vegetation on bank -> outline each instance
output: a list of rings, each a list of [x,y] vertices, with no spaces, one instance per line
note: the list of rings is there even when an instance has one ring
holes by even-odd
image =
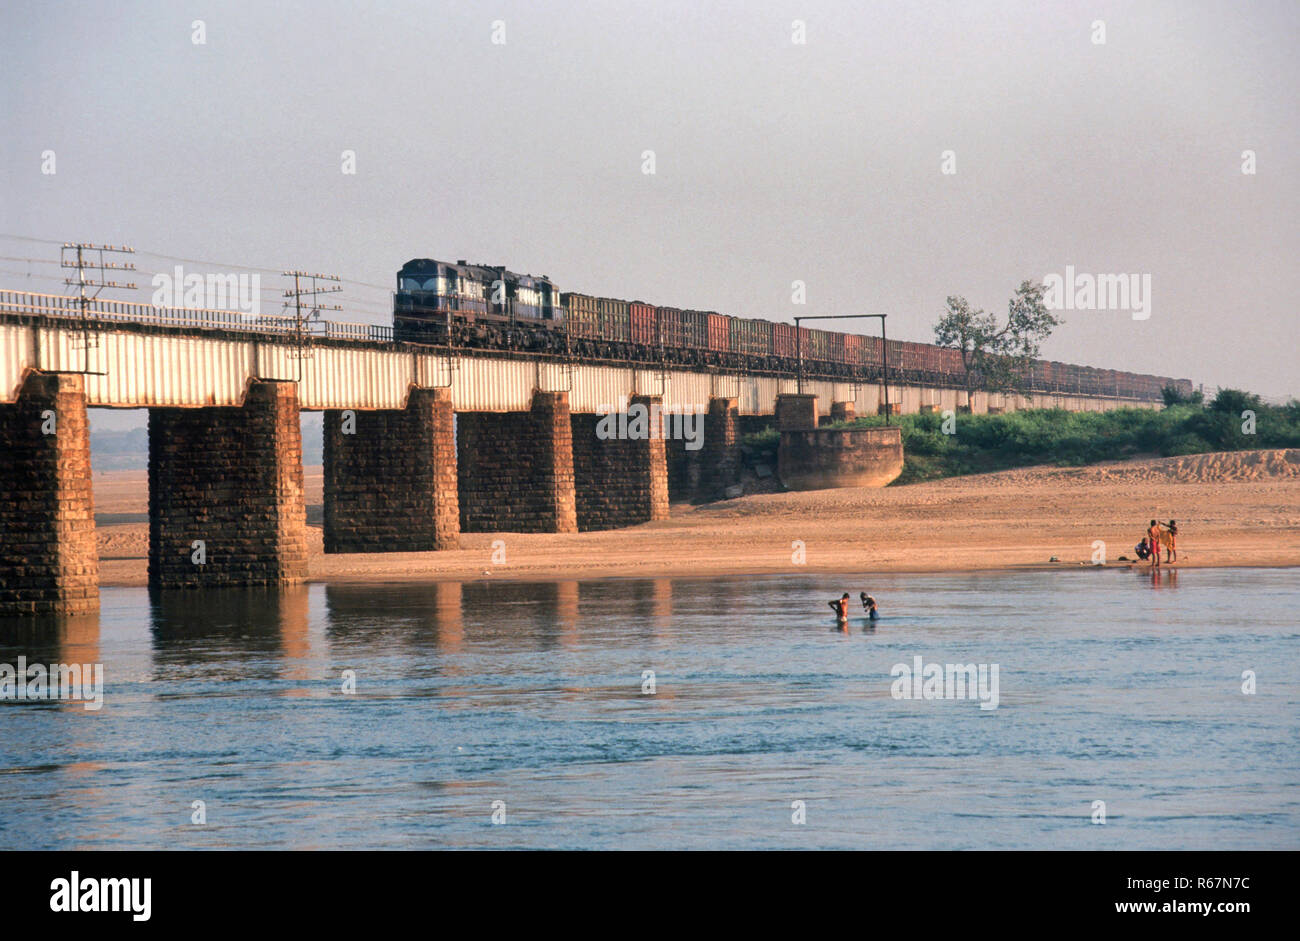
[[[1124,408],[1106,412],[1071,412],[1057,409],[1027,410],[995,415],[950,415],[946,435],[944,414],[916,414],[893,417],[892,422],[902,428],[905,465],[896,485],[1039,464],[1077,466],[1154,454],[1164,457],[1221,451],[1300,447],[1300,401],[1294,400],[1282,406],[1266,405],[1256,395],[1225,388],[1206,406],[1197,393],[1186,399],[1167,389],[1165,409]],[[779,436],[773,429],[741,439],[753,461],[774,463]],[[871,427],[885,424],[883,416],[866,416],[853,422],[826,427]]]

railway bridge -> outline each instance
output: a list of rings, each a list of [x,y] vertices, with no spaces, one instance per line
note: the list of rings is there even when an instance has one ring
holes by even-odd
[[[324,412],[324,547],[330,553],[455,549],[461,532],[580,532],[665,519],[671,499],[712,498],[739,478],[739,435],[763,424],[805,429],[823,417],[877,412],[887,396],[881,384],[783,376],[598,361],[567,361],[548,356],[397,344],[386,326],[329,322],[305,325],[290,318],[107,302],[84,306],[67,297],[0,291],[0,592],[0,615],[80,614],[98,607],[98,572],[87,409],[148,408],[149,584],[161,589],[285,584],[307,578],[307,549],[300,411]],[[1036,406],[1094,411],[1139,403],[1115,398],[1050,394],[1009,396],[890,384],[891,411],[1011,409]],[[667,420],[668,433],[611,437],[600,430],[609,412]],[[671,432],[691,424],[671,417],[690,414],[703,430],[695,443]]]

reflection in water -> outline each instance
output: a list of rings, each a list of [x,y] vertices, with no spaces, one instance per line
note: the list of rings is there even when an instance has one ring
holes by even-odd
[[[1176,568],[1156,566],[1148,566],[1145,570],[1137,568],[1136,573],[1139,578],[1149,580],[1152,587],[1157,589],[1164,588],[1178,588],[1178,572]]]
[[[555,603],[554,618],[561,645],[568,647],[574,646],[578,641],[579,601],[580,597],[579,582],[570,580],[555,583],[554,599]]]
[[[84,683],[91,684],[95,665],[101,663],[99,642],[100,638],[99,614],[71,616],[52,615],[26,619],[0,619],[0,662],[16,667],[20,656],[30,665],[40,664],[48,669],[62,665],[79,667],[75,675],[86,677]],[[53,700],[59,708],[84,710],[83,701]]]
[[[661,639],[667,639],[671,630],[673,610],[673,603],[672,580],[668,578],[658,578],[651,581],[651,601],[650,622],[653,635]]]
[[[12,662],[17,655],[24,654],[29,662],[56,663],[99,663],[99,614],[73,616],[45,616],[33,618],[0,619],[0,662]]]
[[[368,648],[374,644],[408,644],[417,648],[441,649],[449,653],[460,652],[464,642],[463,593],[461,583],[448,582],[431,584],[359,585],[325,585],[326,633],[333,649]]]
[[[1267,684],[1252,698],[1237,691],[1242,665],[1270,662],[1282,676],[1298,672],[1293,571],[1192,569],[1177,591],[1178,571],[1045,572],[871,576],[870,588],[888,604],[878,632],[855,610],[845,633],[828,635],[825,600],[859,581],[819,574],[728,578],[314,586],[283,590],[154,593],[141,589],[106,589],[100,617],[0,634],[0,657],[105,663],[105,708],[96,714],[45,703],[0,703],[0,846],[410,848],[446,846],[625,848],[1091,848],[1294,847],[1300,818],[1290,794],[1300,774],[1292,739],[1299,701],[1293,684]],[[898,701],[891,695],[892,667],[921,653],[934,662],[1002,664],[1001,706],[992,713],[967,703]],[[1103,834],[1088,826],[1079,781],[1124,781],[1125,827]],[[818,825],[798,834],[779,824],[793,789],[816,800]],[[187,826],[195,798],[220,810],[215,827]],[[492,827],[486,822],[493,799],[507,800],[515,827]],[[339,688],[342,670],[357,671],[355,695]],[[655,674],[656,692],[644,693],[647,670]]]
[[[204,665],[231,672],[225,678],[270,677],[280,675],[280,658],[302,661],[310,656],[308,605],[308,585],[294,585],[273,588],[221,589],[199,591],[173,590],[150,590],[149,605],[155,664],[161,678],[176,670],[186,674],[194,667]]]
[[[56,710],[73,713],[72,721],[51,725],[39,745],[44,748],[57,747],[70,758],[59,763],[46,762],[31,756],[32,747],[39,744],[20,734],[16,742],[7,735],[0,736],[0,755],[4,756],[0,771],[7,773],[33,773],[41,775],[57,771],[66,776],[57,781],[77,790],[92,802],[102,801],[104,795],[96,785],[96,774],[104,769],[102,762],[75,757],[87,754],[96,746],[97,736],[105,727],[92,721],[81,721],[80,717],[98,718],[99,710],[87,711],[83,700],[61,700],[24,703],[0,703],[6,710],[2,715],[9,720],[8,706],[23,710]],[[80,665],[83,676],[90,676],[96,665],[102,664],[100,645],[100,618],[98,614],[72,616],[46,616],[24,619],[0,619],[0,662],[16,668],[21,656],[30,664],[41,664],[48,668],[57,665]],[[104,696],[111,677],[104,676]],[[83,696],[92,698],[83,685]]]

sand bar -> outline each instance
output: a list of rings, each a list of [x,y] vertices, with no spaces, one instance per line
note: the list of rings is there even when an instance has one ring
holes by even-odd
[[[321,475],[318,466],[306,470],[312,580],[332,582],[670,576],[813,572],[950,571],[1075,566],[1091,561],[1094,539],[1106,542],[1108,563],[1131,553],[1150,517],[1179,521],[1180,566],[1300,566],[1300,450],[1243,452],[1121,462],[1078,468],[1038,467],[897,487],[754,495],[700,507],[674,505],[672,519],[621,530],[575,534],[465,534],[457,551],[379,554],[324,555],[321,540]],[[103,586],[146,585],[147,481],[143,471],[115,471],[94,475]],[[504,540],[505,564],[492,564],[493,541]],[[803,564],[797,563],[798,541],[803,543]]]

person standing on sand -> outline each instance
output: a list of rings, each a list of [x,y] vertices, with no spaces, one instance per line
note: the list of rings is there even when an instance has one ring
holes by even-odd
[[[1170,520],[1167,527],[1168,535],[1166,558],[1166,563],[1170,563],[1177,560],[1176,545],[1176,540],[1177,530],[1176,521]]]
[[[1152,565],[1156,567],[1160,566],[1160,539],[1161,528],[1157,520],[1152,519],[1147,534],[1149,543],[1152,549]]]

